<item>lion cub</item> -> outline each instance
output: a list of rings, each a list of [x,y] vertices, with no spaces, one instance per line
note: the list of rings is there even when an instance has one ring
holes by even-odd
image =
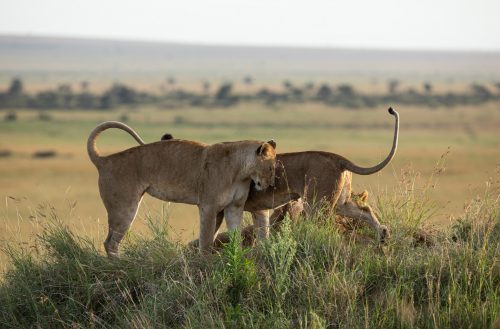
[[[217,212],[223,211],[229,229],[235,229],[240,227],[244,204],[247,198],[251,181],[255,184],[256,189],[263,190],[275,183],[275,142],[247,141],[228,142],[209,145],[193,141],[181,140],[173,140],[168,143],[160,142],[145,144],[135,131],[123,123],[110,121],[99,125],[90,133],[87,144],[88,155],[100,174],[98,182],[101,197],[108,214],[109,232],[104,244],[108,256],[118,256],[118,245],[133,222],[144,192],[161,200],[198,205],[200,217],[200,250],[207,251],[213,246]],[[108,156],[100,156],[96,147],[96,140],[99,134],[110,127],[127,131],[140,145]]]

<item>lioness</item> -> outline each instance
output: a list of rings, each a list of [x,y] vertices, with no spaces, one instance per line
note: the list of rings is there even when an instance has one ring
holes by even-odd
[[[211,145],[185,140],[174,140],[168,143],[158,142],[145,144],[135,131],[123,123],[110,121],[98,125],[90,134],[87,144],[88,155],[98,170],[100,194],[108,214],[109,232],[104,244],[108,256],[117,256],[119,244],[133,221],[144,192],[162,200],[198,205],[200,216],[200,249],[207,252],[214,242],[215,220],[217,213],[223,211],[229,230],[240,227],[244,204],[248,194],[251,181],[253,181],[256,189],[264,189],[273,184],[275,180],[275,142],[244,141],[220,143]],[[103,131],[110,128],[117,128],[127,132],[141,145],[107,156],[100,156],[96,148],[96,138]]]
[[[383,169],[394,157],[397,148],[399,128],[399,114],[390,107],[388,112],[395,117],[395,124],[392,148],[388,156],[378,165],[368,168],[359,167],[340,155],[328,152],[312,151],[277,154],[276,178],[274,186],[260,191],[252,187],[243,210],[251,211],[257,238],[263,239],[269,235],[269,210],[290,201],[294,202],[278,209],[273,214],[273,223],[280,221],[291,208],[295,208],[295,214],[301,206],[309,215],[314,211],[321,209],[328,211],[335,210],[336,214],[365,222],[377,232],[379,240],[382,244],[389,236],[389,231],[387,227],[380,224],[372,209],[366,202],[367,196],[366,192],[359,195],[357,200],[353,200],[351,187],[352,173],[363,175],[373,174]],[[224,213],[220,212],[217,217],[216,235],[224,217]],[[297,202],[291,201],[297,199],[297,195],[302,199]]]

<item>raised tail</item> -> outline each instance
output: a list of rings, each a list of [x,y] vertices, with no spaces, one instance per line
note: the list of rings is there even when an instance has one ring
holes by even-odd
[[[96,144],[96,140],[100,133],[107,129],[114,128],[120,129],[129,133],[140,145],[144,145],[145,143],[134,130],[130,127],[120,122],[114,121],[107,121],[98,125],[90,134],[88,138],[87,145],[87,149],[89,157],[96,167],[98,163],[101,158],[97,149]]]
[[[398,142],[399,126],[399,114],[391,107],[387,110],[391,115],[395,116],[395,124],[393,141],[392,148],[389,154],[382,162],[375,166],[367,168],[360,167],[348,160],[346,158],[343,163],[344,168],[354,173],[362,175],[369,175],[377,172],[383,169],[393,158],[396,152]]]

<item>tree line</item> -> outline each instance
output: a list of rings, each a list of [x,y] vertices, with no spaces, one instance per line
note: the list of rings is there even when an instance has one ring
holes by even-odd
[[[222,83],[214,92],[210,91],[211,86],[209,82],[203,81],[201,92],[186,91],[179,87],[175,87],[176,81],[172,76],[166,79],[169,89],[159,94],[141,91],[121,83],[116,83],[100,93],[90,92],[89,83],[84,81],[76,91],[68,84],[61,84],[57,88],[33,93],[26,93],[23,81],[19,78],[13,78],[7,90],[0,92],[0,108],[61,109],[79,109],[106,110],[125,106],[154,105],[165,108],[202,107],[206,108],[219,107],[229,107],[242,102],[260,102],[268,106],[280,104],[315,102],[322,103],[332,107],[361,108],[371,108],[389,104],[414,105],[430,107],[451,107],[459,105],[475,105],[500,99],[500,82],[488,86],[476,83],[471,84],[469,90],[460,93],[456,92],[435,92],[433,86],[430,82],[423,82],[421,88],[400,89],[400,80],[388,80],[386,93],[370,94],[357,91],[353,85],[345,83],[334,85],[324,83],[316,85],[312,82],[298,85],[288,80],[284,81],[280,91],[272,90],[265,87],[253,92],[235,92],[233,82]],[[250,86],[253,82],[253,78],[246,76],[242,83]]]

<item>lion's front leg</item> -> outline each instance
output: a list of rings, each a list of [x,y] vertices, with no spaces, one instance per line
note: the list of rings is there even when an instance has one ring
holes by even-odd
[[[234,203],[225,207],[224,212],[224,214],[226,221],[228,231],[236,230],[240,230],[241,228],[241,223],[243,215],[243,204],[238,203]]]
[[[241,231],[241,224],[243,216],[244,206],[248,196],[249,190],[249,182],[245,182],[247,181],[235,184],[235,188],[226,195],[230,196],[224,200],[224,215],[226,222],[228,232],[236,230]]]
[[[260,242],[261,241],[267,238],[268,238],[269,234],[269,210],[259,210],[261,211],[256,211],[252,212],[252,215],[255,229],[257,238]]]

